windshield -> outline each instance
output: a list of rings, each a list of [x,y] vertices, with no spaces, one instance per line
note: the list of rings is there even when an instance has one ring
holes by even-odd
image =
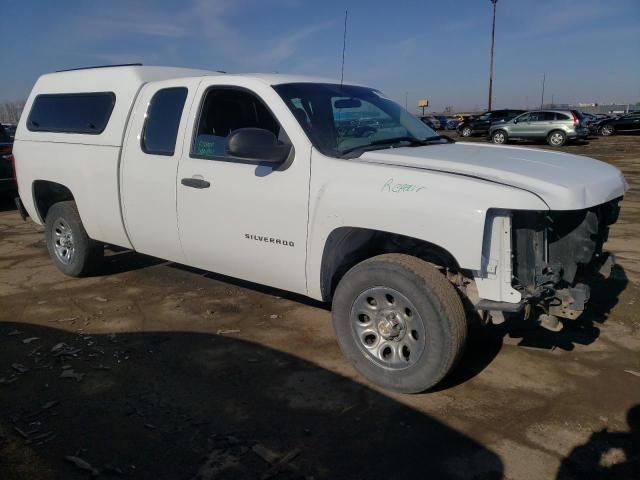
[[[303,83],[277,85],[273,87],[286,103],[317,149],[326,155],[339,157],[353,151],[390,148],[404,142],[413,145],[425,140],[438,137],[434,131],[396,103],[386,98],[379,92],[370,88],[333,84]]]

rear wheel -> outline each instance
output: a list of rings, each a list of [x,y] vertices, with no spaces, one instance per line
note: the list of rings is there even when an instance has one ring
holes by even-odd
[[[464,137],[470,137],[472,134],[472,128],[469,126],[464,126],[461,130],[461,135]]]
[[[341,280],[336,290],[333,302],[333,324],[341,350],[359,372],[374,383],[387,389],[407,393],[421,392],[437,384],[451,371],[460,357],[466,341],[467,329],[466,317],[461,300],[452,284],[435,268],[423,260],[403,254],[386,254],[369,259],[353,267]]]
[[[615,132],[615,128],[613,125],[607,124],[603,126],[602,126],[600,130],[601,135],[604,136],[610,136],[614,134]]]
[[[492,142],[496,144],[506,144],[508,141],[508,137],[506,131],[502,130],[496,130],[496,131],[492,133],[491,138]]]
[[[77,277],[86,276],[97,271],[103,257],[103,245],[89,238],[82,224],[75,202],[71,201],[55,203],[48,211],[45,222],[45,232],[47,247],[51,258],[58,269],[67,275]]]
[[[566,134],[560,130],[556,130],[549,133],[547,137],[547,143],[551,146],[555,147],[559,147],[563,145],[566,141]]]

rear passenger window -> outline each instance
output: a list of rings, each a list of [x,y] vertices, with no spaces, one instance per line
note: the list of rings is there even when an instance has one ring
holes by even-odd
[[[555,120],[570,120],[570,118],[568,115],[560,113],[556,113],[555,116]]]
[[[27,121],[27,128],[32,131],[91,134],[101,134],[106,127],[115,104],[115,94],[111,92],[99,92],[97,93],[62,94],[43,94],[36,96]]]
[[[170,156],[174,154],[178,129],[188,91],[186,87],[174,87],[160,90],[154,94],[151,100],[147,111],[145,123],[143,130],[141,145],[142,150],[147,154],[164,155]]]

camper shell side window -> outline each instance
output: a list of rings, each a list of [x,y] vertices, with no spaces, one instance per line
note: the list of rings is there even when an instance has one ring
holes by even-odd
[[[89,93],[39,94],[34,101],[27,122],[27,129],[34,132],[50,132],[100,135],[105,129],[115,105],[116,97],[113,92],[93,92]]]

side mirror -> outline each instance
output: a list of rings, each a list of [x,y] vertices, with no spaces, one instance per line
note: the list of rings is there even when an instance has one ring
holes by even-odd
[[[227,138],[225,147],[228,154],[232,156],[270,163],[280,163],[285,161],[290,154],[292,146],[288,145],[279,144],[275,135],[269,130],[258,128],[240,128],[230,133]]]
[[[514,119],[511,121],[515,124],[519,123],[518,122],[518,119],[516,119],[518,118]]]

